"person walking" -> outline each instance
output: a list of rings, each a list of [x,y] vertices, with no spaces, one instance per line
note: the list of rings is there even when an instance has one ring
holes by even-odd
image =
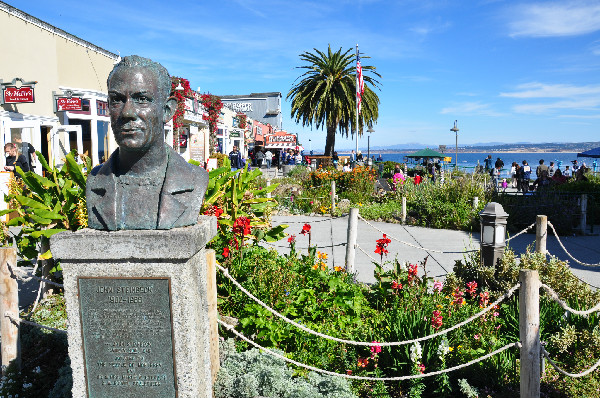
[[[21,137],[15,137],[15,143],[17,147],[19,152],[24,155],[27,161],[29,170],[35,172],[35,166],[34,161],[37,161],[37,156],[35,152],[35,148],[30,143],[22,141]]]
[[[264,157],[267,167],[267,169],[270,169],[272,165],[273,155],[273,154],[268,148],[264,155]]]
[[[231,166],[231,170],[234,171],[242,168],[243,166],[242,158],[237,146],[233,146],[233,147],[232,151],[228,154]]]
[[[536,169],[536,176],[538,179],[541,178],[542,174],[544,171],[548,174],[549,174],[549,170],[548,166],[544,164],[544,160],[542,159],[539,160],[539,165]]]
[[[262,167],[263,163],[263,161],[265,157],[264,153],[260,150],[259,149],[256,153],[256,159],[257,167],[260,168]]]
[[[554,162],[551,161],[548,170],[548,175],[551,179],[553,177],[555,172],[556,172],[556,168],[555,167]]]
[[[353,169],[355,165],[356,159],[356,154],[354,150],[351,151],[349,162],[350,160],[350,167]]]
[[[517,188],[518,183],[517,178],[516,171],[518,167],[518,164],[515,162],[513,162],[511,166],[510,175],[511,173],[512,182],[511,180],[511,185],[513,188]]]
[[[488,156],[484,161],[485,172],[488,173],[492,170],[492,157],[493,156],[489,155]]]
[[[529,191],[529,186],[531,175],[531,168],[526,160],[522,161],[523,167],[523,175],[522,190],[523,194],[527,194]]]
[[[21,176],[16,170],[17,165],[25,173],[29,171],[29,165],[26,158],[23,154],[19,154],[17,147],[14,143],[7,143],[4,148],[5,150],[6,162],[6,166],[4,166],[4,171],[9,171],[14,173],[15,178],[21,179]]]

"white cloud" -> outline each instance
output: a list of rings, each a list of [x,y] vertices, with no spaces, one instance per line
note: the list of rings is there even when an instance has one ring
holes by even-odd
[[[520,5],[510,10],[510,17],[512,20],[509,24],[510,36],[515,37],[521,36],[530,37],[549,37],[572,36],[587,34],[600,30],[600,3],[596,1],[562,1],[558,2],[536,3]]]
[[[578,86],[562,84],[546,84],[535,82],[518,85],[517,87],[517,91],[500,93],[500,97],[521,98],[565,98],[588,95],[600,94],[600,85],[590,85]]]
[[[550,113],[559,110],[597,111],[600,106],[600,85],[596,84],[587,85],[547,84],[536,82],[519,85],[515,91],[499,93],[501,97],[521,99],[525,100],[532,99],[538,100],[536,103],[529,103],[514,105],[512,109],[517,113],[536,114]]]
[[[465,115],[476,115],[491,116],[495,117],[499,116],[503,116],[503,114],[492,109],[489,104],[485,104],[478,102],[464,102],[450,107],[443,108],[440,112],[442,114]]]

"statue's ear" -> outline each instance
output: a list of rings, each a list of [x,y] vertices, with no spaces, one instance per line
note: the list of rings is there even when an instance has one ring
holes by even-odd
[[[177,99],[173,96],[168,98],[164,105],[164,111],[163,122],[166,123],[170,121],[172,119],[177,108]]]

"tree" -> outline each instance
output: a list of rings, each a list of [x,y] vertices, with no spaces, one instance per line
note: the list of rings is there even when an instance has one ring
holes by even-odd
[[[362,66],[363,72],[364,90],[358,129],[356,127],[356,71],[355,56],[352,48],[343,53],[341,48],[333,53],[329,45],[327,54],[314,48],[314,53],[305,52],[300,55],[301,60],[308,64],[296,68],[307,70],[296,79],[296,83],[287,94],[287,99],[292,99],[291,117],[298,123],[302,121],[302,126],[310,126],[315,125],[317,129],[325,125],[327,132],[325,151],[325,155],[332,155],[334,151],[336,129],[347,136],[350,130],[358,131],[362,135],[364,125],[370,126],[377,121],[378,113],[379,98],[370,86],[379,87],[379,82],[368,73],[381,77],[376,71],[374,66]],[[364,59],[369,57],[360,56]]]

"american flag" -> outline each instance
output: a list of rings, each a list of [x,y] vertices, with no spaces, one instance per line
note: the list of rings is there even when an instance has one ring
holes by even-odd
[[[357,53],[356,76],[356,86],[357,108],[359,115],[361,110],[362,95],[364,92],[364,84],[362,72],[362,68],[360,60],[360,56],[358,55],[358,51],[357,49]]]

